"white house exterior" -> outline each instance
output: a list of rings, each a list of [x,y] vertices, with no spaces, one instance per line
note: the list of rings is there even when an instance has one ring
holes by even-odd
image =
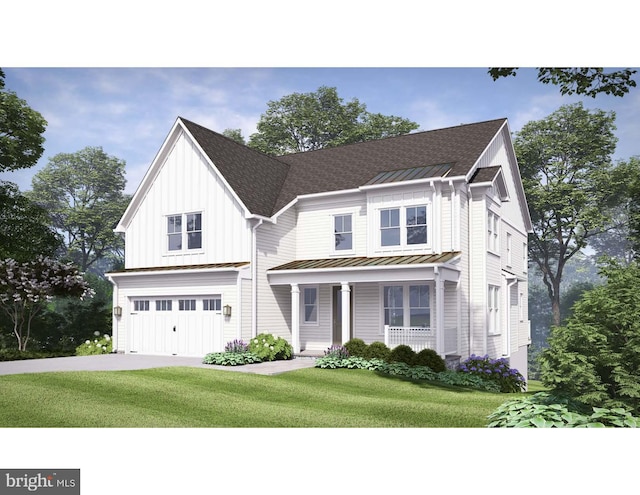
[[[275,158],[257,152],[187,120],[178,117],[116,229],[125,236],[125,270],[108,274],[114,286],[114,346],[118,352],[198,356],[223,349],[226,342],[269,332],[288,339],[296,351],[320,352],[352,338],[432,348],[445,358],[464,359],[472,353],[506,358],[525,375],[530,334],[527,307],[527,237],[531,224],[506,118]]]

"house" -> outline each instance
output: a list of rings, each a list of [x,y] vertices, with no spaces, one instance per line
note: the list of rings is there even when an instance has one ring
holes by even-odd
[[[527,233],[531,231],[531,223],[506,118],[278,157],[269,157],[183,118],[177,118],[115,230],[125,235],[125,269],[108,274],[114,286],[114,347],[118,352],[196,356],[223,350],[225,343],[269,332],[287,339],[297,352],[319,352],[353,338],[386,342],[392,347],[404,342],[417,350],[428,346],[449,360],[463,359],[472,354],[509,358],[511,365],[526,374],[530,332],[527,308]]]

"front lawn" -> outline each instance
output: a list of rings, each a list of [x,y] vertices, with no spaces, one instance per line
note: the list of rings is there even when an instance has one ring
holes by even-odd
[[[484,427],[487,423],[487,416],[506,400],[522,395],[483,392],[423,382],[413,382],[364,370],[310,368],[272,376],[257,375],[223,370],[172,367],[146,370],[102,372],[74,372],[9,375],[0,377],[0,427]]]

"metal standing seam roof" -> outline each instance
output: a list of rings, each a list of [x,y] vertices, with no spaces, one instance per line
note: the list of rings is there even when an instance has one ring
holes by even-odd
[[[299,260],[287,263],[270,269],[271,271],[290,270],[306,270],[329,269],[352,268],[371,268],[385,266],[414,265],[421,265],[445,263],[450,261],[462,253],[459,252],[448,252],[439,254],[368,257],[334,258],[329,259]]]
[[[392,171],[382,172],[366,183],[365,185],[371,185],[407,181],[437,177],[445,177],[451,169],[453,165],[451,164],[441,164],[443,165],[424,166]]]
[[[190,270],[221,269],[235,269],[251,264],[248,262],[232,262],[228,263],[203,264],[195,265],[160,266],[154,267],[132,268],[109,272],[113,275],[128,273],[146,272],[167,271]]]

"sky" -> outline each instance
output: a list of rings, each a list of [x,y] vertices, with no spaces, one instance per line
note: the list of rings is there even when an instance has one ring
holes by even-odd
[[[133,193],[150,165],[177,117],[183,117],[220,133],[229,128],[240,129],[246,139],[256,131],[256,125],[267,104],[289,94],[313,92],[321,86],[335,87],[344,102],[357,98],[371,112],[404,117],[417,123],[422,131],[506,117],[512,132],[518,132],[527,122],[544,118],[563,105],[581,101],[588,108],[615,112],[618,143],[614,159],[626,159],[640,153],[640,86],[622,98],[605,95],[595,97],[562,96],[556,86],[538,83],[534,69],[521,69],[516,77],[493,81],[485,67],[457,68],[344,68],[271,68],[229,67],[207,68],[159,68],[147,67],[97,68],[43,67],[37,68],[4,66],[6,88],[16,93],[47,120],[43,155],[35,167],[0,175],[0,179],[16,182],[22,191],[30,189],[32,176],[59,153],[73,153],[89,146],[101,146],[105,152],[126,162],[127,193]]]

